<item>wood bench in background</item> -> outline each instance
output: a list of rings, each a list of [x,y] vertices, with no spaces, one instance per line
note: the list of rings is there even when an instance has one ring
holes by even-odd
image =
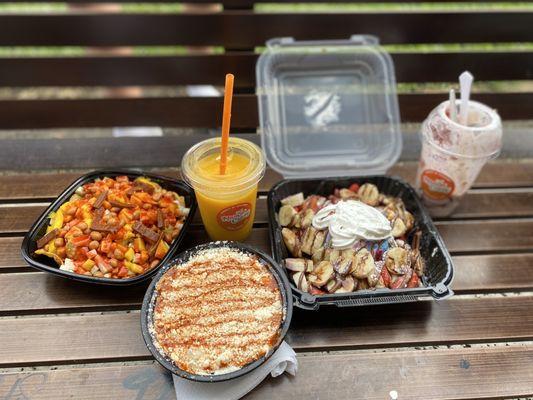
[[[257,12],[253,7],[262,1],[244,0],[222,1],[222,11],[202,13],[94,13],[85,12],[27,13],[0,13],[0,46],[219,46],[217,54],[192,54],[161,56],[142,55],[108,56],[0,57],[0,86],[15,89],[30,87],[40,88],[149,86],[172,87],[196,84],[222,85],[224,72],[232,71],[236,76],[236,94],[234,102],[233,131],[243,133],[255,133],[258,125],[255,79],[256,48],[272,37],[292,36],[298,39],[323,39],[348,38],[351,34],[364,33],[377,35],[383,44],[484,43],[512,43],[533,42],[533,10],[445,11],[421,10],[308,13],[289,11],[271,13]],[[200,98],[175,95],[170,97],[45,99],[16,100],[3,98],[0,102],[0,129],[84,128],[88,127],[151,126],[199,128],[217,128],[220,124],[221,97]],[[440,52],[413,49],[408,52],[392,52],[398,83],[456,82],[458,73],[465,69],[472,71],[478,81],[524,81],[533,78],[533,50],[448,50]],[[0,158],[11,161],[1,168],[40,168],[38,148],[44,147],[51,159],[60,160],[71,148],[80,146],[80,140],[75,142],[41,143],[34,141],[5,141],[0,152]],[[477,93],[474,98],[497,108],[505,121],[530,119],[533,114],[533,92],[505,92]],[[414,93],[399,94],[402,122],[420,122],[436,104],[446,97],[443,93]],[[83,143],[98,152],[103,147],[113,147],[120,143],[133,148],[143,148],[144,141],[129,139],[122,142],[110,141]],[[172,143],[179,148],[181,138],[148,140],[150,148],[169,149]],[[23,153],[32,163],[13,166],[10,156]],[[95,160],[91,166],[98,166],[103,160]],[[48,163],[53,167],[65,167],[58,164]]]

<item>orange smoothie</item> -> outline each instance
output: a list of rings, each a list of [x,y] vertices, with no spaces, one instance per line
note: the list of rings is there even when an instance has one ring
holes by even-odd
[[[212,240],[227,240],[242,241],[249,236],[254,221],[258,182],[264,174],[265,164],[264,158],[260,150],[255,144],[242,139],[230,138],[226,174],[220,175],[220,138],[203,141],[190,149],[182,162],[184,176],[188,183],[194,188],[202,220],[207,232]]]

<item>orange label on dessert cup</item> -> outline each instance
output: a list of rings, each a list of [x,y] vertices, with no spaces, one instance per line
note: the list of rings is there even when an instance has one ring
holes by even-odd
[[[231,231],[235,231],[240,229],[244,227],[250,218],[251,214],[252,207],[250,203],[242,203],[232,206],[228,207],[220,211],[217,215],[217,221],[220,226],[227,230]]]
[[[431,199],[436,200],[444,200],[450,198],[455,188],[455,183],[451,178],[440,172],[435,170],[427,169],[422,172],[420,180],[420,184],[424,195]]]

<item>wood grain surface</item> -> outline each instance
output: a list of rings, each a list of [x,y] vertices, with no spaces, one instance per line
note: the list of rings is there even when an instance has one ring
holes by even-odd
[[[64,172],[60,174],[43,171],[39,173],[21,173],[0,175],[0,202],[13,202],[19,200],[31,201],[50,200],[57,196],[70,184],[85,173],[90,172],[89,168],[74,172]],[[503,160],[488,163],[482,170],[474,184],[474,188],[500,188],[533,187],[533,160]],[[390,175],[398,176],[414,185],[417,166],[417,162],[404,162],[397,164],[388,171]],[[281,175],[271,169],[267,169],[265,176],[260,183],[260,192],[265,193],[276,183],[282,179]],[[147,168],[144,170],[176,178],[180,178],[179,169],[162,169]],[[245,138],[250,139],[249,134]]]
[[[24,313],[30,314],[79,312],[100,310],[139,309],[147,283],[122,289],[85,284],[39,272],[29,273],[8,273],[0,274],[0,315],[14,315]],[[452,288],[456,294],[469,293],[487,293],[505,291],[510,292],[529,291],[533,290],[533,268],[528,267],[533,264],[533,252],[524,254],[479,255],[471,256],[454,256],[454,277]]]
[[[451,219],[486,218],[513,217],[533,217],[533,190],[525,189],[513,192],[499,191],[478,191],[466,194],[460,205],[450,218]],[[7,233],[25,233],[46,209],[50,203],[38,203],[38,205],[10,204],[0,204],[0,231]],[[268,212],[266,202],[266,198],[262,197],[257,200],[255,224],[268,224]],[[194,216],[193,225],[202,225],[199,212]]]
[[[455,277],[452,287],[458,296],[442,302],[426,301],[404,304],[347,309],[324,308],[314,313],[295,310],[287,340],[299,353],[300,371],[295,378],[268,379],[246,397],[252,399],[291,398],[381,399],[390,397],[390,391],[397,390],[400,399],[472,399],[529,396],[533,394],[533,312],[533,273],[532,162],[498,162],[488,164],[452,219],[438,220],[436,224],[453,256]],[[126,288],[105,288],[73,282],[41,272],[30,272],[20,256],[22,235],[48,202],[80,174],[73,172],[57,175],[50,173],[0,176],[0,299],[0,381],[0,398],[57,399],[70,396],[78,399],[110,398],[174,399],[168,374],[153,363],[140,334],[138,309],[147,284]],[[264,192],[281,177],[270,170],[262,183],[256,225],[248,242],[268,252],[269,248]],[[209,240],[197,220],[182,247],[189,247]],[[395,166],[392,172],[412,182],[416,167],[413,162]],[[417,346],[460,345],[449,349],[418,350]],[[21,366],[43,366],[37,371],[18,371]],[[178,170],[162,170],[166,174],[177,175]],[[398,348],[384,353],[384,348]]]
[[[12,87],[83,86],[123,86],[142,85],[150,86],[207,84],[221,86],[221,71],[231,71],[238,78],[235,82],[236,88],[254,88],[256,84],[255,67],[258,56],[255,52],[226,52],[226,54],[213,54],[170,56],[151,56],[49,57],[0,58],[0,86]],[[397,82],[451,82],[457,80],[457,71],[466,69],[472,72],[478,81],[519,80],[528,79],[532,74],[533,52],[501,52],[391,53]]]
[[[227,11],[218,13],[134,14],[102,13],[0,14],[0,46],[59,46],[63,45],[82,46],[143,46],[156,45],[225,46],[229,48],[250,48],[263,45],[271,37],[292,37],[309,40],[326,39],[346,39],[354,32],[353,27],[358,26],[356,31],[378,36],[383,44],[416,43],[528,42],[532,40],[533,34],[530,29],[531,11],[527,9],[501,12],[474,11],[420,11],[411,13],[403,11],[324,13],[256,13],[252,11]],[[449,20],[454,20],[456,29],[448,29]]]
[[[130,98],[110,97],[86,99],[39,99],[19,100],[5,99],[0,101],[0,129],[81,128],[162,126],[169,127],[217,128],[220,126],[220,110],[222,106],[222,97],[148,97]],[[506,120],[525,120],[531,117],[533,110],[533,93],[521,92],[501,92],[499,93],[475,93],[474,99],[497,109],[501,117]],[[397,95],[401,112],[402,122],[420,122],[427,116],[433,107],[446,99],[446,93],[404,93]],[[232,118],[232,127],[242,130],[254,131],[259,125],[257,99],[254,94],[236,94],[234,100],[235,118]],[[5,140],[4,144],[9,150],[17,144],[25,144],[24,139],[16,142]],[[123,157],[121,165],[128,165],[129,160]],[[2,157],[7,157],[8,153],[1,152]],[[56,165],[51,168],[65,168]]]
[[[286,341],[299,351],[336,350],[362,348],[375,348],[413,345],[494,342],[533,339],[533,296],[462,299],[457,298],[442,302],[424,301],[414,303],[349,309],[325,308],[313,314],[311,319],[309,312],[295,310]],[[109,313],[88,313],[84,315],[5,317],[0,319],[0,365],[6,366],[71,363],[144,359],[151,358],[140,333],[140,313],[136,311]]]
[[[246,399],[260,399],[311,398],[348,400],[357,399],[387,400],[392,390],[396,391],[401,399],[486,399],[491,398],[526,397],[533,394],[533,348],[529,345],[514,345],[507,347],[499,347],[387,352],[383,353],[350,353],[334,355],[298,355],[299,371],[295,378],[284,376],[266,381],[248,395]],[[113,400],[121,398],[129,399],[174,400],[175,396],[170,374],[154,363],[135,365],[116,365],[14,373],[6,372],[0,374],[0,396],[7,396],[10,392],[24,393],[27,399],[55,400],[61,398],[92,399],[96,398]]]

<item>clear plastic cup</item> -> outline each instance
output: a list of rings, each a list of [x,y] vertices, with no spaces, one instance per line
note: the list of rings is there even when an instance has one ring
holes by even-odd
[[[449,116],[449,101],[445,101],[434,109],[423,123],[421,130],[422,150],[417,175],[417,187],[425,205],[433,216],[448,216],[454,211],[462,197],[471,186],[487,161],[497,157],[501,151],[502,141],[502,129],[501,120],[496,111],[478,102],[469,101],[468,120],[466,125],[453,121]],[[459,99],[455,105],[459,108]]]
[[[201,142],[189,149],[182,160],[182,171],[184,179],[195,191],[196,196],[203,223],[208,234],[212,240],[227,240],[242,241],[248,237],[252,228],[255,212],[258,183],[264,175],[266,164],[264,156],[260,148],[252,142],[240,138],[230,137],[228,151],[228,161],[226,173],[222,175],[218,172],[221,141],[220,138],[209,139]]]

